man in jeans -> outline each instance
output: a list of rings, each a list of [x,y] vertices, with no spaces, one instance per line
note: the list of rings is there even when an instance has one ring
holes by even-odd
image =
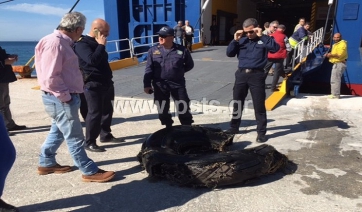
[[[57,150],[65,139],[70,153],[75,164],[83,174],[81,179],[86,182],[105,182],[110,180],[115,176],[115,172],[101,170],[97,166],[87,155],[83,146],[84,137],[78,113],[80,106],[80,100],[79,93],[83,93],[83,84],[82,75],[79,69],[78,58],[74,52],[72,47],[73,43],[79,39],[83,32],[85,26],[86,20],[85,16],[78,12],[72,12],[64,15],[59,25],[57,30],[41,39],[35,48],[35,62],[37,73],[37,79],[42,91],[42,97],[46,112],[52,119],[51,129],[45,141],[42,146],[39,161],[38,174],[43,175],[54,173],[64,173],[72,171],[71,166],[62,166],[57,163],[55,158]]]
[[[340,95],[341,78],[343,74],[346,69],[346,59],[348,58],[347,47],[347,43],[344,39],[343,41],[340,33],[335,33],[333,37],[334,44],[330,53],[327,53],[324,57],[329,58],[329,62],[333,64],[331,76],[331,95],[328,96],[328,98],[335,99],[339,99]]]
[[[185,35],[185,32],[182,26],[183,24],[183,22],[182,21],[178,21],[178,24],[174,27],[175,35],[175,43],[181,45],[183,45],[183,39]]]

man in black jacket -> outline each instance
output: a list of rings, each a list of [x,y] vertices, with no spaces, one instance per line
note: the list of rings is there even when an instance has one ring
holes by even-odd
[[[100,142],[123,142],[123,138],[115,138],[111,133],[111,125],[113,113],[113,107],[111,102],[114,98],[114,88],[112,79],[113,77],[111,69],[108,62],[108,55],[105,49],[106,41],[109,31],[109,24],[102,19],[97,19],[92,22],[89,34],[81,37],[74,45],[74,49],[79,59],[79,64],[84,77],[84,94],[88,107],[88,111],[85,122],[86,124],[86,132],[85,149],[94,152],[105,152],[104,148],[97,145],[96,142],[97,137],[100,136]]]
[[[233,57],[237,56],[238,62],[238,68],[235,74],[235,83],[233,89],[233,109],[232,118],[230,122],[230,128],[227,132],[234,134],[239,133],[239,128],[241,123],[241,119],[246,97],[249,89],[251,94],[252,98],[257,125],[257,136],[256,141],[261,143],[266,141],[267,119],[265,104],[265,77],[264,68],[267,63],[268,52],[274,53],[279,51],[280,47],[272,37],[262,34],[262,29],[258,27],[258,23],[256,19],[252,18],[248,18],[243,23],[243,30],[237,30],[234,35],[234,39],[229,44],[226,51],[226,55],[229,57]]]
[[[147,61],[144,77],[144,92],[148,94],[154,93],[154,102],[157,106],[159,114],[158,115],[162,125],[166,125],[166,128],[171,129],[173,122],[171,114],[169,113],[170,103],[170,95],[174,100],[178,111],[178,115],[181,125],[191,125],[194,121],[191,113],[190,112],[190,100],[188,96],[186,88],[185,73],[191,70],[194,66],[194,62],[188,50],[184,47],[173,42],[174,36],[174,30],[168,26],[163,26],[158,33],[159,37],[159,44],[150,48],[148,52]]]
[[[7,54],[5,50],[0,47],[0,112],[2,115],[4,119],[5,125],[8,131],[24,130],[27,127],[23,125],[17,125],[12,118],[12,115],[10,109],[9,83],[16,81],[17,79],[12,69],[11,65],[17,61],[18,60],[18,56],[17,55],[13,55]]]

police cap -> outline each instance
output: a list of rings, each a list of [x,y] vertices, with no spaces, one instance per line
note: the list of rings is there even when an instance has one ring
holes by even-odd
[[[174,36],[174,29],[168,26],[164,26],[164,28],[163,26],[157,34],[161,36]]]

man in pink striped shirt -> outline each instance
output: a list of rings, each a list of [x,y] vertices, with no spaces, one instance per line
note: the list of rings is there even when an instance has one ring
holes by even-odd
[[[78,58],[74,52],[72,47],[74,42],[79,39],[83,32],[85,26],[86,20],[85,16],[78,12],[72,12],[64,15],[59,25],[57,30],[41,39],[35,48],[35,63],[38,81],[42,91],[42,97],[46,112],[52,119],[51,129],[45,141],[42,146],[39,161],[38,174],[43,175],[54,173],[64,173],[72,171],[71,166],[63,166],[58,164],[55,159],[56,151],[65,139],[70,153],[75,164],[83,174],[81,179],[86,182],[105,182],[110,180],[115,176],[115,172],[102,170],[88,157],[83,146],[84,141],[84,137],[81,124],[78,113],[80,105],[80,100],[79,93],[83,93],[83,81],[81,73],[79,69]]]

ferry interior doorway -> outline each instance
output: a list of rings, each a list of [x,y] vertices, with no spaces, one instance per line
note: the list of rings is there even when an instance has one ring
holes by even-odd
[[[327,18],[328,8],[328,0],[264,0],[255,0],[256,6],[256,12],[257,18],[262,28],[265,22],[270,22],[276,20],[281,24],[283,24],[287,27],[285,33],[288,37],[292,35],[294,28],[298,23],[300,18],[305,18],[305,22],[310,22],[311,26],[310,31],[313,32],[319,29],[324,27]],[[333,22],[334,6],[330,10],[329,18],[326,31],[327,32],[326,39],[330,38],[328,31],[331,35],[331,27]]]
[[[229,41],[233,39],[230,28],[235,24],[240,29],[242,29],[242,23],[247,18],[253,17],[258,20],[260,27],[263,27],[265,22],[271,22],[276,20],[281,24],[285,25],[286,29],[285,33],[288,37],[292,35],[294,28],[298,23],[300,18],[305,18],[305,22],[310,22],[311,26],[310,31],[313,32],[321,28],[324,28],[327,17],[328,9],[328,0],[232,0],[227,4],[222,0],[211,0],[210,7],[204,11],[203,22],[205,29],[206,41],[209,41],[210,36],[208,28],[211,26],[212,20],[216,20],[219,27],[218,40],[220,45],[228,45]],[[331,27],[333,22],[334,10],[334,6],[338,0],[335,0],[330,10],[325,39],[325,44],[329,44],[330,35],[332,30]]]
[[[233,39],[233,36],[230,34],[230,30],[233,26],[237,17],[237,15],[235,14],[222,11],[218,11],[217,14],[217,20],[216,20],[219,26],[219,34],[218,39],[219,37],[217,44],[223,44],[227,45],[229,44],[224,42],[226,41],[229,41]]]

